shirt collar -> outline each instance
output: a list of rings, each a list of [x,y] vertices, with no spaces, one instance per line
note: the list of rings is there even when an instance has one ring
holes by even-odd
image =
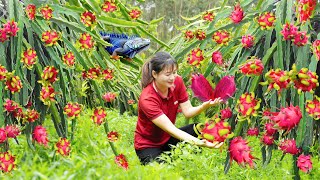
[[[172,93],[175,88],[175,85],[169,88],[168,95],[167,97],[163,96],[158,90],[156,86],[154,80],[152,83],[152,86],[156,93],[163,99],[167,99],[171,98],[173,93]]]

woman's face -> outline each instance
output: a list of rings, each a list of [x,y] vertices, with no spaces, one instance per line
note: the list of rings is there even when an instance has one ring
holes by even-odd
[[[154,70],[153,73],[152,72],[154,78],[157,85],[163,88],[169,88],[173,86],[174,85],[174,81],[177,75],[177,68],[174,64],[173,68],[172,66],[168,66],[163,69],[163,70],[158,73],[157,74]]]

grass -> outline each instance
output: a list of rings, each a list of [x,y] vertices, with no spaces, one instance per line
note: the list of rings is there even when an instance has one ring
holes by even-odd
[[[55,153],[54,144],[58,139],[51,121],[48,117],[43,124],[49,131],[49,138],[50,142],[48,148],[35,144],[36,150],[32,151],[28,146],[24,135],[18,136],[19,146],[15,141],[10,138],[10,150],[16,157],[17,168],[10,173],[1,175],[3,179],[98,179],[270,179],[271,177],[277,179],[292,179],[292,155],[286,155],[281,162],[282,151],[274,150],[272,159],[270,163],[267,167],[262,167],[261,145],[258,137],[248,137],[249,145],[252,147],[253,155],[257,157],[255,169],[245,168],[240,167],[237,163],[233,162],[228,174],[224,174],[224,166],[226,155],[226,145],[221,149],[211,149],[203,148],[199,154],[199,148],[182,142],[175,149],[172,156],[175,160],[171,163],[159,164],[154,162],[146,166],[141,166],[135,153],[133,145],[133,138],[137,117],[126,114],[119,116],[119,112],[115,110],[108,112],[108,121],[110,130],[117,131],[121,135],[119,140],[115,144],[118,153],[123,153],[126,157],[129,163],[129,169],[125,170],[117,166],[114,162],[114,155],[107,140],[103,126],[96,126],[90,119],[91,110],[87,110],[77,122],[75,138],[72,144],[71,157],[62,157]],[[302,179],[318,179],[315,177],[320,177],[320,167],[318,157],[313,157],[313,169],[311,173],[307,174],[300,172]],[[182,126],[186,120],[179,114],[177,126]]]

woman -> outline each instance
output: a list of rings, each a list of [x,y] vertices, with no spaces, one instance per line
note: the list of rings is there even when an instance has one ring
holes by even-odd
[[[134,142],[135,150],[142,164],[146,164],[154,160],[164,151],[170,150],[169,144],[175,145],[180,141],[187,141],[203,147],[218,148],[224,143],[212,142],[198,139],[195,124],[188,125],[179,129],[173,124],[175,124],[178,107],[179,105],[184,116],[190,118],[199,114],[203,111],[212,106],[217,105],[222,102],[219,98],[214,100],[210,100],[196,107],[193,107],[188,99],[186,88],[181,77],[177,75],[178,65],[171,55],[165,52],[157,52],[154,57],[144,64],[142,71],[142,79],[141,84],[143,89],[139,99],[138,110],[138,119],[135,132]]]

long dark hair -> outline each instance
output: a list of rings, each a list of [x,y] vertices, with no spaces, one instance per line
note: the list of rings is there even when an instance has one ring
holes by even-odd
[[[154,71],[157,73],[161,72],[164,68],[168,67],[172,67],[172,69],[176,67],[178,68],[178,65],[174,58],[168,53],[166,52],[157,52],[151,59],[145,62],[142,68],[142,74],[141,85],[143,89],[153,81],[152,71]]]

